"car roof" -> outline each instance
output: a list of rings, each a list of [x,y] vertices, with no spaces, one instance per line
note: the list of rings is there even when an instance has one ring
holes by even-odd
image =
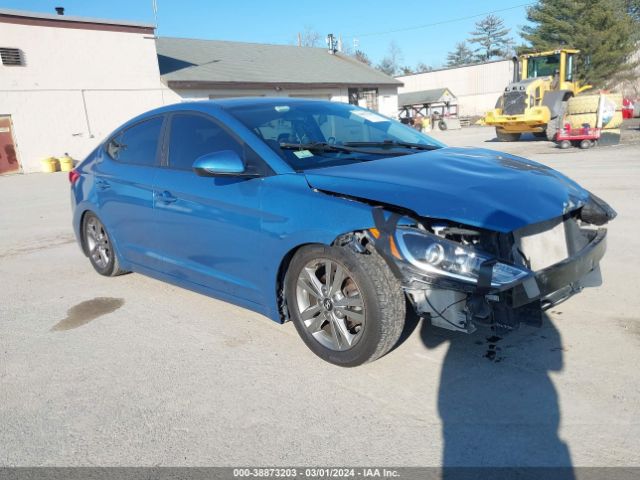
[[[332,103],[327,100],[289,97],[239,97],[235,98],[228,98],[216,100],[211,100],[212,103],[219,105],[223,108],[243,107],[257,105],[271,106],[280,105],[284,103],[291,104],[301,104],[324,103]]]
[[[129,120],[117,128],[114,132],[127,128],[132,125],[153,116],[176,111],[190,111],[209,112],[215,114],[216,111],[230,109],[238,107],[262,106],[293,105],[291,104],[305,105],[327,103],[336,104],[327,100],[289,97],[236,97],[230,98],[207,100],[189,101],[172,104],[156,108],[143,113]]]
[[[236,97],[234,98],[229,98],[209,100],[202,100],[182,102],[163,106],[145,112],[135,117],[128,121],[119,128],[121,128],[152,116],[164,113],[175,111],[193,110],[198,111],[209,111],[214,112],[220,108],[224,109],[238,107],[243,107],[256,105],[275,106],[285,104],[298,104],[300,105],[318,103],[336,103],[326,100],[289,97]]]
[[[193,107],[198,110],[203,110],[221,108],[225,109],[229,108],[250,106],[257,105],[271,106],[282,105],[283,103],[290,104],[336,103],[326,100],[289,97],[237,97],[231,98],[191,101],[177,103],[157,108],[146,112],[144,116],[170,111],[189,110]]]

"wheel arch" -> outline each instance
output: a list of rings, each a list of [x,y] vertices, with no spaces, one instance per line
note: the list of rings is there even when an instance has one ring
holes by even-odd
[[[109,241],[113,244],[120,267],[126,263],[122,256],[117,239],[113,233],[111,226],[106,224],[101,216],[96,211],[91,208],[90,204],[79,209],[77,214],[77,236],[80,247],[84,255],[87,257],[89,256],[87,250],[84,236],[83,227],[86,215],[90,213],[96,216],[106,228],[109,234]]]
[[[306,243],[299,244],[287,251],[281,260],[276,273],[275,293],[280,323],[285,323],[290,321],[284,290],[285,278],[291,261],[296,253],[303,247],[311,245],[327,245],[320,242],[308,242]]]
[[[331,242],[317,241],[308,241],[300,243],[289,249],[282,258],[278,266],[275,283],[275,293],[280,323],[285,323],[290,321],[284,293],[284,288],[285,278],[291,262],[296,253],[302,248],[315,245],[326,246],[345,245],[349,243],[351,238],[353,238],[358,234],[364,233],[367,229],[363,228],[339,234]]]
[[[85,219],[87,214],[90,213],[96,214],[89,208],[85,208],[80,211],[78,218],[78,241],[81,249],[84,255],[88,258],[88,254],[86,246],[85,235],[83,229]]]

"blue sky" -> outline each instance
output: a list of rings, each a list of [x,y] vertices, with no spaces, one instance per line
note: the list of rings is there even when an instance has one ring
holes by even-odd
[[[325,35],[329,33],[342,34],[344,43],[358,39],[360,49],[366,52],[375,63],[385,55],[390,41],[395,41],[402,51],[405,64],[413,66],[420,62],[437,67],[443,65],[447,54],[457,42],[465,39],[479,18],[463,18],[492,11],[503,10],[497,13],[512,30],[513,37],[519,41],[518,30],[526,22],[524,5],[528,0],[451,0],[447,2],[432,0],[404,0],[400,1],[380,0],[245,0],[222,1],[209,0],[157,0],[159,35],[170,36],[283,44],[295,42],[297,32],[309,27]],[[55,6],[65,6],[67,14],[147,22],[154,23],[152,0],[55,0],[0,0],[0,8],[8,8],[53,13]],[[381,33],[439,22],[447,23],[399,32]]]

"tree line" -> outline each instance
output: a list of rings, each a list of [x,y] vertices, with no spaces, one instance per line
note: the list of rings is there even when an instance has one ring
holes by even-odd
[[[476,27],[468,42],[478,47],[473,49],[465,42],[459,42],[447,57],[447,66],[457,66],[496,59],[509,58],[514,55],[564,48],[574,48],[581,51],[576,64],[577,78],[596,87],[608,87],[633,76],[638,63],[634,56],[640,49],[640,0],[538,0],[535,4],[527,8],[526,17],[529,23],[521,28],[520,35],[523,41],[520,45],[515,45],[501,19],[491,15],[476,23]]]
[[[540,0],[526,9],[528,24],[521,27],[519,33],[522,42],[517,45],[503,19],[495,15],[488,15],[475,23],[475,28],[447,54],[446,67],[453,67],[509,58],[522,53],[567,48],[575,48],[581,50],[576,69],[578,78],[597,87],[604,87],[631,77],[637,64],[632,57],[640,49],[640,0]],[[342,52],[391,76],[424,72],[434,70],[428,63],[420,62],[414,66],[405,65],[401,49],[395,41],[391,41],[384,57],[376,65],[363,50],[343,45]],[[322,37],[308,27],[302,38],[303,46],[319,46]]]

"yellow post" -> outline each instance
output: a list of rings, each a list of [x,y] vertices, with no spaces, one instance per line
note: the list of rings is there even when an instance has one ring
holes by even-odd
[[[57,159],[53,157],[49,157],[41,160],[41,167],[43,172],[46,173],[52,173],[58,171],[59,167],[59,163]]]
[[[74,166],[74,162],[72,158],[67,154],[69,153],[64,153],[66,154],[58,159],[60,164],[60,170],[63,172],[68,172],[72,170]]]

